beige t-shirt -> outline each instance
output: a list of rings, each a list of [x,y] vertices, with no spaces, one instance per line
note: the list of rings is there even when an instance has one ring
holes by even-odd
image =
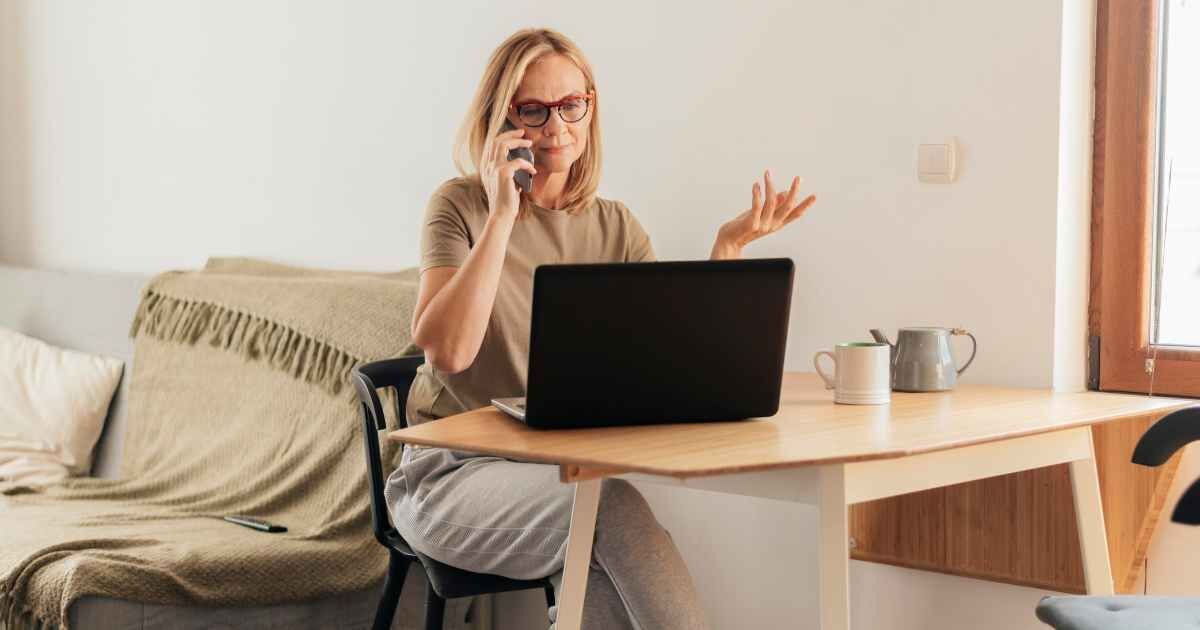
[[[540,264],[653,261],[655,256],[649,237],[622,202],[597,198],[590,206],[576,213],[543,208],[532,204],[529,212],[515,221],[508,244],[494,305],[478,355],[471,366],[458,374],[447,374],[426,363],[420,367],[410,392],[407,408],[409,423],[414,424],[490,405],[490,398],[524,396],[526,391],[534,268]],[[461,267],[486,225],[489,204],[482,186],[462,177],[444,182],[432,195],[426,210],[420,238],[421,270],[442,266]]]

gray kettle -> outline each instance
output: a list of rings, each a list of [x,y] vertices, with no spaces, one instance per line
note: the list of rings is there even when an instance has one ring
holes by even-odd
[[[870,333],[877,342],[886,343],[891,347],[891,362],[892,388],[897,391],[916,392],[947,391],[955,387],[958,375],[962,374],[974,360],[977,349],[977,342],[973,334],[961,328],[931,327],[907,327],[899,329],[896,343],[892,344],[885,334],[877,329],[871,329]],[[972,348],[970,357],[961,368],[957,368],[951,351],[950,340],[951,335],[965,335],[971,338]]]

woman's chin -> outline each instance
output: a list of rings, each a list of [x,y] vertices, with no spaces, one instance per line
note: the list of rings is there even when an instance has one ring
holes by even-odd
[[[542,153],[538,155],[535,161],[535,167],[541,172],[547,171],[555,173],[568,171],[575,160],[575,157],[573,153],[565,151],[561,153]]]

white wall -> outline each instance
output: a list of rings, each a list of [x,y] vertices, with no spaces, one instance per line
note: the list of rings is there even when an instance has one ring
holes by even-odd
[[[930,2],[586,3],[436,4],[281,2],[4,2],[2,185],[0,191],[0,260],[41,266],[145,271],[198,265],[209,254],[247,254],[318,265],[381,269],[415,264],[416,225],[429,192],[451,172],[450,140],[489,53],[512,29],[529,24],[551,24],[574,37],[593,59],[603,99],[607,158],[602,193],[625,200],[646,225],[662,258],[705,257],[718,224],[748,205],[750,185],[766,166],[783,178],[800,173],[820,199],[805,219],[749,249],[748,256],[792,256],[799,267],[787,366],[803,370],[814,350],[842,340],[866,338],[866,328],[930,324],[965,325],[981,338],[981,353],[966,380],[1048,386],[1052,362],[1060,7],[1053,3]],[[952,186],[919,184],[913,172],[917,142],[957,134],[964,152],[961,180]]]
[[[719,223],[747,206],[751,183],[768,166],[782,179],[800,173],[820,200],[805,219],[747,250],[750,256],[791,256],[798,269],[787,366],[804,371],[813,352],[838,341],[864,338],[868,327],[964,325],[981,339],[981,354],[963,380],[1029,386],[1076,382],[1080,345],[1061,336],[1078,312],[1078,299],[1055,302],[1079,283],[1080,244],[1064,231],[1077,224],[1080,191],[1060,186],[1059,170],[1079,179],[1088,124],[1073,124],[1060,139],[1060,100],[1070,123],[1089,84],[1060,76],[1060,64],[1080,72],[1078,47],[1062,52],[1064,29],[1077,44],[1089,2],[938,0],[691,2],[393,3],[6,0],[0,3],[0,261],[47,267],[148,271],[200,265],[207,255],[252,255],[311,265],[380,269],[413,265],[420,212],[431,189],[452,174],[449,143],[490,51],[518,26],[550,25],[575,38],[595,64],[603,103],[606,162],[602,194],[626,201],[650,232],[662,258],[703,258]],[[769,501],[645,488],[656,511],[680,541],[717,628],[780,627],[816,617],[815,513]],[[853,572],[856,628],[1041,627],[1031,615],[1040,591],[855,562]],[[915,177],[915,144],[956,135],[963,151],[960,178],[954,185],[920,184]],[[498,613],[521,628],[511,607]],[[1060,157],[1060,144],[1069,142],[1074,156]],[[525,612],[540,615],[536,595]],[[1075,274],[1056,290],[1056,275]]]

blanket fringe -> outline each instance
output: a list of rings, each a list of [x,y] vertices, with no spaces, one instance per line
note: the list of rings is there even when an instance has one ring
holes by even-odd
[[[145,293],[134,317],[130,330],[130,337],[145,334],[161,340],[193,345],[206,339],[210,346],[238,353],[247,361],[260,361],[305,382],[318,386],[335,395],[340,394],[349,382],[351,370],[363,360],[329,344],[304,334],[282,323],[257,316],[215,303],[175,298],[151,290]]]
[[[0,630],[58,630],[58,625],[46,623],[30,610],[19,606],[15,599],[10,597],[4,592],[0,592]]]

